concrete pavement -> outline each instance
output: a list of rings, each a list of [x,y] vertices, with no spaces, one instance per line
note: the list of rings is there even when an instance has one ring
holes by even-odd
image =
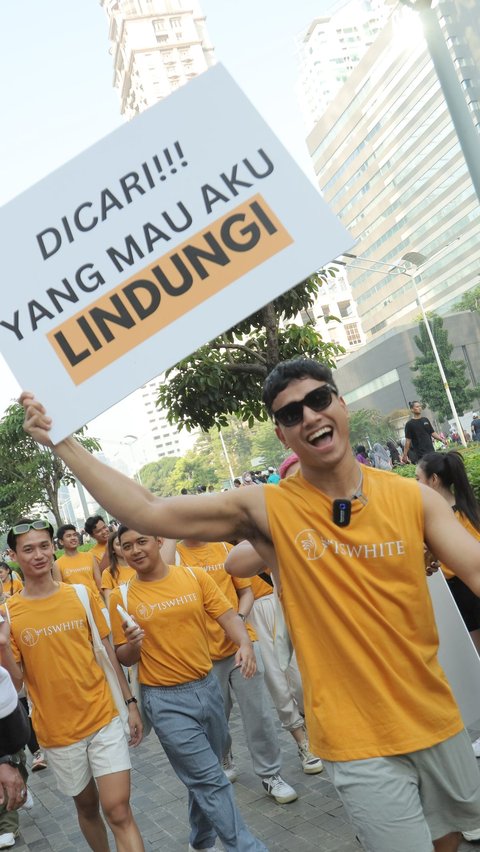
[[[249,755],[244,743],[241,721],[235,711],[231,721],[235,759],[240,775],[234,786],[238,804],[247,823],[255,834],[260,837],[271,852],[361,852],[335,790],[323,775],[307,776],[302,772],[292,737],[279,729],[284,757],[283,777],[297,789],[299,797],[296,802],[279,806],[263,792],[259,779],[253,774]],[[150,735],[133,753],[133,781],[132,804],[147,850],[158,852],[186,852],[188,845],[188,827],[185,789],[173,773],[154,734]],[[21,835],[14,848],[17,852],[43,852],[50,849],[59,852],[83,852],[88,849],[79,830],[72,801],[56,789],[51,771],[47,769],[29,776],[29,785],[35,801],[35,807],[29,812],[20,811]],[[462,852],[471,852],[480,846],[464,842],[461,847]],[[111,838],[111,850],[115,846]]]

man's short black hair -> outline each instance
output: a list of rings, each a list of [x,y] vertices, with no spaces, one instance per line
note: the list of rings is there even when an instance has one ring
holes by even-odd
[[[85,520],[85,532],[89,535],[91,535],[98,522],[105,522],[103,517],[99,515],[91,516]]]
[[[71,524],[65,524],[58,528],[57,533],[57,538],[59,541],[63,540],[64,534],[68,531],[72,531],[77,532],[75,525]]]
[[[8,546],[11,550],[16,551],[17,535],[13,531],[13,527],[22,524],[31,524],[35,520],[42,520],[44,519],[21,517],[15,521],[7,535],[7,542]],[[53,543],[54,537],[54,529],[50,523],[47,528],[48,533]]]
[[[121,523],[117,531],[117,537],[120,543],[121,543],[121,539],[122,535],[128,531],[129,531],[129,527]]]
[[[263,401],[266,407],[269,416],[272,416],[272,409],[273,403],[278,394],[282,392],[292,381],[307,378],[313,378],[331,384],[336,390],[336,385],[333,378],[331,369],[326,365],[308,358],[301,357],[281,362],[274,367],[265,380],[263,390]]]

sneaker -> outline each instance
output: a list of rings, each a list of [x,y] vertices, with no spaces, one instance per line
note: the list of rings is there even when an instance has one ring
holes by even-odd
[[[480,840],[480,829],[470,831],[466,832],[462,832],[463,838],[467,841],[471,841]]]
[[[219,848],[215,846],[205,847],[200,850],[198,847],[194,847],[190,844],[189,843],[188,852],[222,852]]]
[[[277,803],[283,804],[295,801],[299,797],[293,787],[286,783],[278,773],[269,777],[262,778],[262,784],[267,794],[274,798]]]
[[[480,758],[480,737],[473,742],[472,741],[472,746],[475,757]]]
[[[237,769],[234,763],[232,752],[231,751],[224,757],[223,761],[222,766],[226,776],[230,783],[234,783],[237,779],[238,775]]]
[[[317,774],[323,771],[323,764],[321,759],[312,754],[309,749],[308,743],[305,739],[304,743],[298,744],[298,753],[302,766],[303,772],[306,774]]]
[[[23,809],[27,810],[31,810],[34,806],[34,800],[29,788],[27,786],[27,793],[25,801],[23,805],[22,806]]]
[[[47,763],[45,759],[44,754],[40,751],[42,750],[38,750],[34,753],[32,762],[31,771],[34,772],[42,770],[47,768]]]
[[[4,833],[0,835],[0,849],[9,848],[14,846],[16,838],[19,836],[19,829],[14,832],[10,832]]]

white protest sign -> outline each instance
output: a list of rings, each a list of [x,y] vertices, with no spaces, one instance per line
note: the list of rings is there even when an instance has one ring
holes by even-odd
[[[0,349],[22,387],[34,391],[53,418],[52,440],[58,441],[167,368],[288,289],[351,246],[353,241],[293,160],[223,67],[217,65],[59,169],[0,210],[3,280],[0,320]]]
[[[442,573],[439,571],[428,579],[428,584],[433,604],[440,642],[438,658],[451,686],[466,726],[472,726],[480,720],[480,659]]]

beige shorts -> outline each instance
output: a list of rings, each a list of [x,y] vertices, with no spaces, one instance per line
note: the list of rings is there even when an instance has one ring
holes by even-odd
[[[70,796],[75,796],[83,791],[93,776],[95,778],[121,771],[130,770],[131,766],[128,746],[121,721],[117,716],[107,725],[87,737],[67,746],[54,748],[43,749],[48,757],[48,762],[54,774],[58,789]]]
[[[323,761],[326,772],[339,794],[365,852],[403,852],[410,850],[417,852],[432,852],[432,841],[456,831],[467,831],[480,828],[480,775],[467,732],[465,730],[443,742],[426,749],[402,755],[341,762]]]

